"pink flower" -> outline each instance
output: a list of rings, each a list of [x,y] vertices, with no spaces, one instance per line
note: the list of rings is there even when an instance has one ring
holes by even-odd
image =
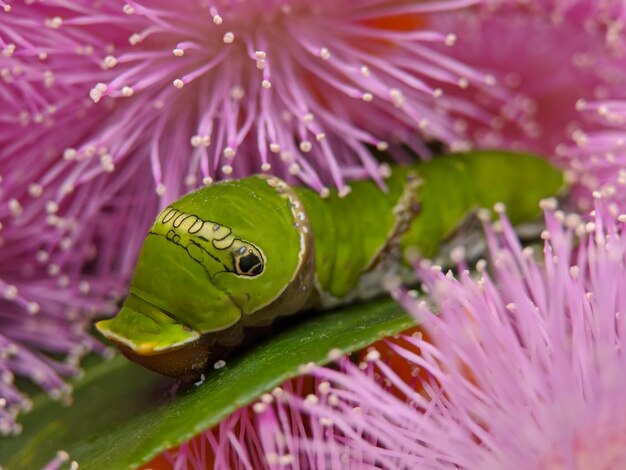
[[[95,178],[92,185],[72,192],[59,203],[50,198],[60,191],[58,186],[25,185],[23,179],[27,171],[45,172],[46,162],[42,160],[40,168],[16,158],[7,160],[7,166],[14,165],[0,184],[0,434],[17,433],[22,428],[14,422],[19,410],[30,409],[30,401],[14,384],[15,375],[31,380],[53,397],[68,401],[71,390],[61,377],[80,376],[79,360],[87,352],[110,353],[88,334],[94,319],[116,312],[116,302],[127,287],[127,278],[135,262],[137,250],[152,219],[152,211],[156,209],[151,182],[129,186],[123,176],[116,184],[104,187],[104,177]],[[55,361],[49,357],[50,352],[64,359]],[[49,169],[44,178],[54,173]],[[130,221],[137,226],[126,226]]]
[[[28,205],[29,198],[16,191],[0,208],[0,435],[19,432],[21,428],[15,421],[18,411],[30,409],[30,400],[15,387],[14,380],[16,375],[31,380],[56,399],[69,400],[70,387],[60,378],[80,375],[79,359],[88,352],[106,353],[105,348],[87,333],[95,316],[112,312],[115,307],[110,297],[113,290],[121,288],[117,280],[97,276],[98,268],[91,268],[92,274],[85,274],[85,266],[92,258],[95,247],[86,235],[103,230],[100,224],[85,229],[83,236],[76,236],[75,220],[70,217],[60,217],[54,214],[43,215],[34,207]],[[10,187],[13,181],[8,180],[0,190]],[[47,353],[58,355],[62,360],[52,359]]]
[[[54,162],[53,169],[74,186],[86,184],[99,174],[112,171],[129,157],[149,159],[157,193],[171,198],[218,177],[249,174],[274,167],[279,174],[294,174],[320,191],[326,183],[342,187],[346,178],[369,176],[381,181],[378,166],[367,147],[385,149],[398,141],[424,154],[423,137],[459,146],[459,138],[443,108],[434,109],[441,84],[460,81],[487,89],[487,76],[433,51],[430,43],[453,44],[456,36],[428,30],[429,13],[459,9],[480,2],[475,0],[397,2],[389,0],[362,3],[326,1],[260,2],[241,5],[231,2],[151,2],[148,6],[135,2],[77,3],[13,4],[10,13],[4,13],[2,47],[10,62],[5,75],[18,98],[6,96],[13,112],[6,117],[15,127],[4,132],[4,139],[13,142],[25,126],[45,141],[29,149],[49,147],[54,157],[63,151],[66,159]],[[71,135],[42,136],[42,127],[73,131]],[[459,113],[479,113],[479,109],[468,101],[459,101]]]
[[[586,119],[585,124],[575,129],[572,133],[574,143],[562,147],[562,153],[571,159],[572,167],[581,183],[574,189],[579,194],[578,199],[584,203],[585,207],[589,207],[591,203],[591,195],[595,192],[611,197],[621,211],[626,208],[626,134],[626,89],[619,97],[602,99],[590,101],[578,100],[577,107]]]
[[[577,180],[572,197],[586,213],[591,208],[591,193],[606,184],[614,185],[618,170],[624,165],[619,158],[612,159],[612,150],[619,142],[619,138],[610,139],[611,130],[597,135],[598,125],[592,112],[578,112],[587,108],[605,111],[616,106],[616,100],[624,99],[623,71],[626,66],[623,24],[626,13],[626,5],[623,1],[567,0],[541,0],[530,2],[518,0],[489,0],[479,14],[469,15],[454,13],[433,17],[433,28],[454,30],[459,38],[457,46],[449,53],[494,76],[498,82],[506,86],[514,97],[503,105],[478,90],[474,99],[494,116],[487,127],[478,121],[459,118],[457,122],[458,129],[466,129],[467,137],[475,146],[530,150],[547,156],[565,169],[569,169]],[[614,130],[620,125],[613,112],[610,126]],[[592,131],[597,138],[589,137]]]
[[[580,217],[552,210],[552,201],[546,204],[543,260],[539,262],[534,249],[521,247],[505,216],[498,223],[500,234],[487,226],[492,275],[483,260],[478,263],[478,279],[465,270],[457,278],[433,268],[418,268],[436,306],[431,306],[400,287],[394,291],[397,298],[419,320],[428,339],[419,334],[388,343],[390,355],[371,349],[358,366],[345,358],[338,369],[317,367],[311,372],[316,381],[316,392],[301,399],[302,390],[278,389],[252,406],[253,415],[244,409],[195,441],[182,447],[172,459],[180,465],[215,454],[218,468],[276,468],[287,465],[318,468],[374,467],[379,468],[621,468],[625,465],[626,407],[623,403],[626,340],[625,325],[626,239],[622,237],[626,216],[617,221],[602,202],[597,203],[594,222],[583,223]],[[397,358],[405,361],[411,374],[402,378]]]

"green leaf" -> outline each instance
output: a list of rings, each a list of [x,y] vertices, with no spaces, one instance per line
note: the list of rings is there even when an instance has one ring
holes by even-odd
[[[265,392],[281,384],[284,380],[297,375],[299,366],[309,362],[320,364],[328,362],[328,352],[335,347],[346,353],[365,347],[380,338],[408,328],[414,324],[398,305],[388,298],[329,312],[299,315],[275,335],[228,360],[224,368],[208,372],[205,383],[174,395],[175,382],[149,372],[119,356],[109,361],[100,361],[88,370],[84,378],[75,384],[74,405],[65,407],[46,398],[36,401],[34,410],[23,418],[24,432],[16,438],[0,439],[0,462],[7,470],[39,468],[55,456],[58,450],[66,450],[82,469],[115,469],[134,468],[148,461],[162,451],[185,441],[216,424],[240,407],[249,404]]]

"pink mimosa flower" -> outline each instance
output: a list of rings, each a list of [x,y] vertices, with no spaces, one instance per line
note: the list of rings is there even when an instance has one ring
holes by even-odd
[[[543,154],[565,169],[570,169],[577,180],[572,197],[586,213],[591,207],[591,193],[609,184],[620,194],[620,186],[616,185],[618,172],[625,166],[620,156],[624,125],[619,119],[620,101],[626,97],[623,74],[626,64],[626,45],[623,27],[626,16],[626,3],[621,0],[539,0],[530,2],[514,0],[488,0],[479,13],[471,15],[452,13],[432,18],[435,29],[455,30],[459,38],[458,45],[449,52],[480,69],[492,73],[515,97],[503,105],[480,92],[475,94],[475,101],[491,111],[494,119],[485,127],[481,122],[459,118],[456,125],[466,129],[468,138],[475,146],[529,150]],[[608,127],[601,131],[598,124],[598,117],[608,120]],[[626,196],[618,195],[623,201]]]
[[[577,107],[585,118],[585,124],[572,131],[573,143],[562,147],[562,154],[570,159],[572,168],[575,172],[580,183],[575,189],[578,194],[577,198],[588,208],[591,203],[591,197],[595,191],[612,198],[621,210],[626,209],[626,99],[626,89],[620,97],[608,98],[594,101],[578,100]]]
[[[394,144],[407,144],[419,153],[427,152],[422,139],[434,139],[456,147],[463,143],[446,112],[446,96],[436,107],[442,84],[465,84],[488,90],[492,79],[433,49],[432,44],[455,45],[455,35],[429,30],[430,13],[462,9],[481,0],[340,2],[327,0],[300,2],[267,1],[246,3],[245,7],[237,2],[153,2],[115,1],[95,5],[90,2],[37,2],[25,5],[17,1],[3,17],[0,47],[4,49],[6,102],[5,120],[11,123],[0,135],[0,139],[14,144],[3,152],[18,151],[28,160],[35,148],[48,150],[55,159],[53,171],[76,186],[88,183],[98,174],[111,171],[128,157],[149,159],[157,193],[171,197],[219,177],[248,174],[273,168],[282,175],[292,174],[321,191],[326,183],[342,187],[346,178],[369,176],[380,180],[378,166],[367,147],[385,149]],[[454,100],[456,114],[480,114],[480,108],[468,101]],[[33,135],[24,142],[15,142],[26,128]],[[65,161],[55,158],[64,151]],[[32,147],[35,138],[44,140]]]

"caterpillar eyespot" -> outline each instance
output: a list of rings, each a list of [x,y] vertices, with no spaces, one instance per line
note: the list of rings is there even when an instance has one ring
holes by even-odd
[[[97,329],[133,361],[162,374],[177,377],[195,377],[240,344],[253,332],[270,324],[277,318],[317,308],[325,308],[382,293],[384,279],[397,274],[411,260],[435,257],[445,248],[457,259],[460,253],[477,252],[472,236],[479,208],[505,207],[513,224],[534,220],[540,214],[539,201],[557,194],[565,187],[563,174],[537,156],[484,150],[469,154],[440,157],[411,166],[393,168],[383,191],[371,181],[352,182],[350,195],[331,191],[323,197],[308,188],[291,186],[276,177],[264,175],[217,183],[183,196],[162,211],[157,217],[144,242],[130,288],[130,292],[117,316],[97,323]],[[463,249],[450,242],[452,236],[465,241]]]
[[[234,262],[237,274],[244,276],[257,276],[263,273],[264,263],[261,253],[257,248],[250,244],[247,245],[242,245],[234,256],[235,258]]]

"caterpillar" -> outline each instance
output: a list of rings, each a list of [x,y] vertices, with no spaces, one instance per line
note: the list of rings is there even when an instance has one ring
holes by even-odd
[[[194,377],[242,343],[250,332],[269,326],[278,318],[313,309],[327,308],[381,292],[382,279],[407,267],[406,253],[411,250],[428,259],[436,256],[477,208],[485,208],[504,202],[513,225],[538,218],[540,199],[558,194],[565,187],[562,173],[537,156],[496,151],[481,151],[468,154],[443,156],[409,166],[394,167],[383,191],[372,181],[353,182],[350,194],[342,198],[335,190],[326,199],[308,188],[292,186],[277,177],[262,175],[220,182],[183,196],[159,213],[142,246],[128,296],[115,318],[99,321],[95,327],[118,347],[128,358],[156,372],[173,377]]]

